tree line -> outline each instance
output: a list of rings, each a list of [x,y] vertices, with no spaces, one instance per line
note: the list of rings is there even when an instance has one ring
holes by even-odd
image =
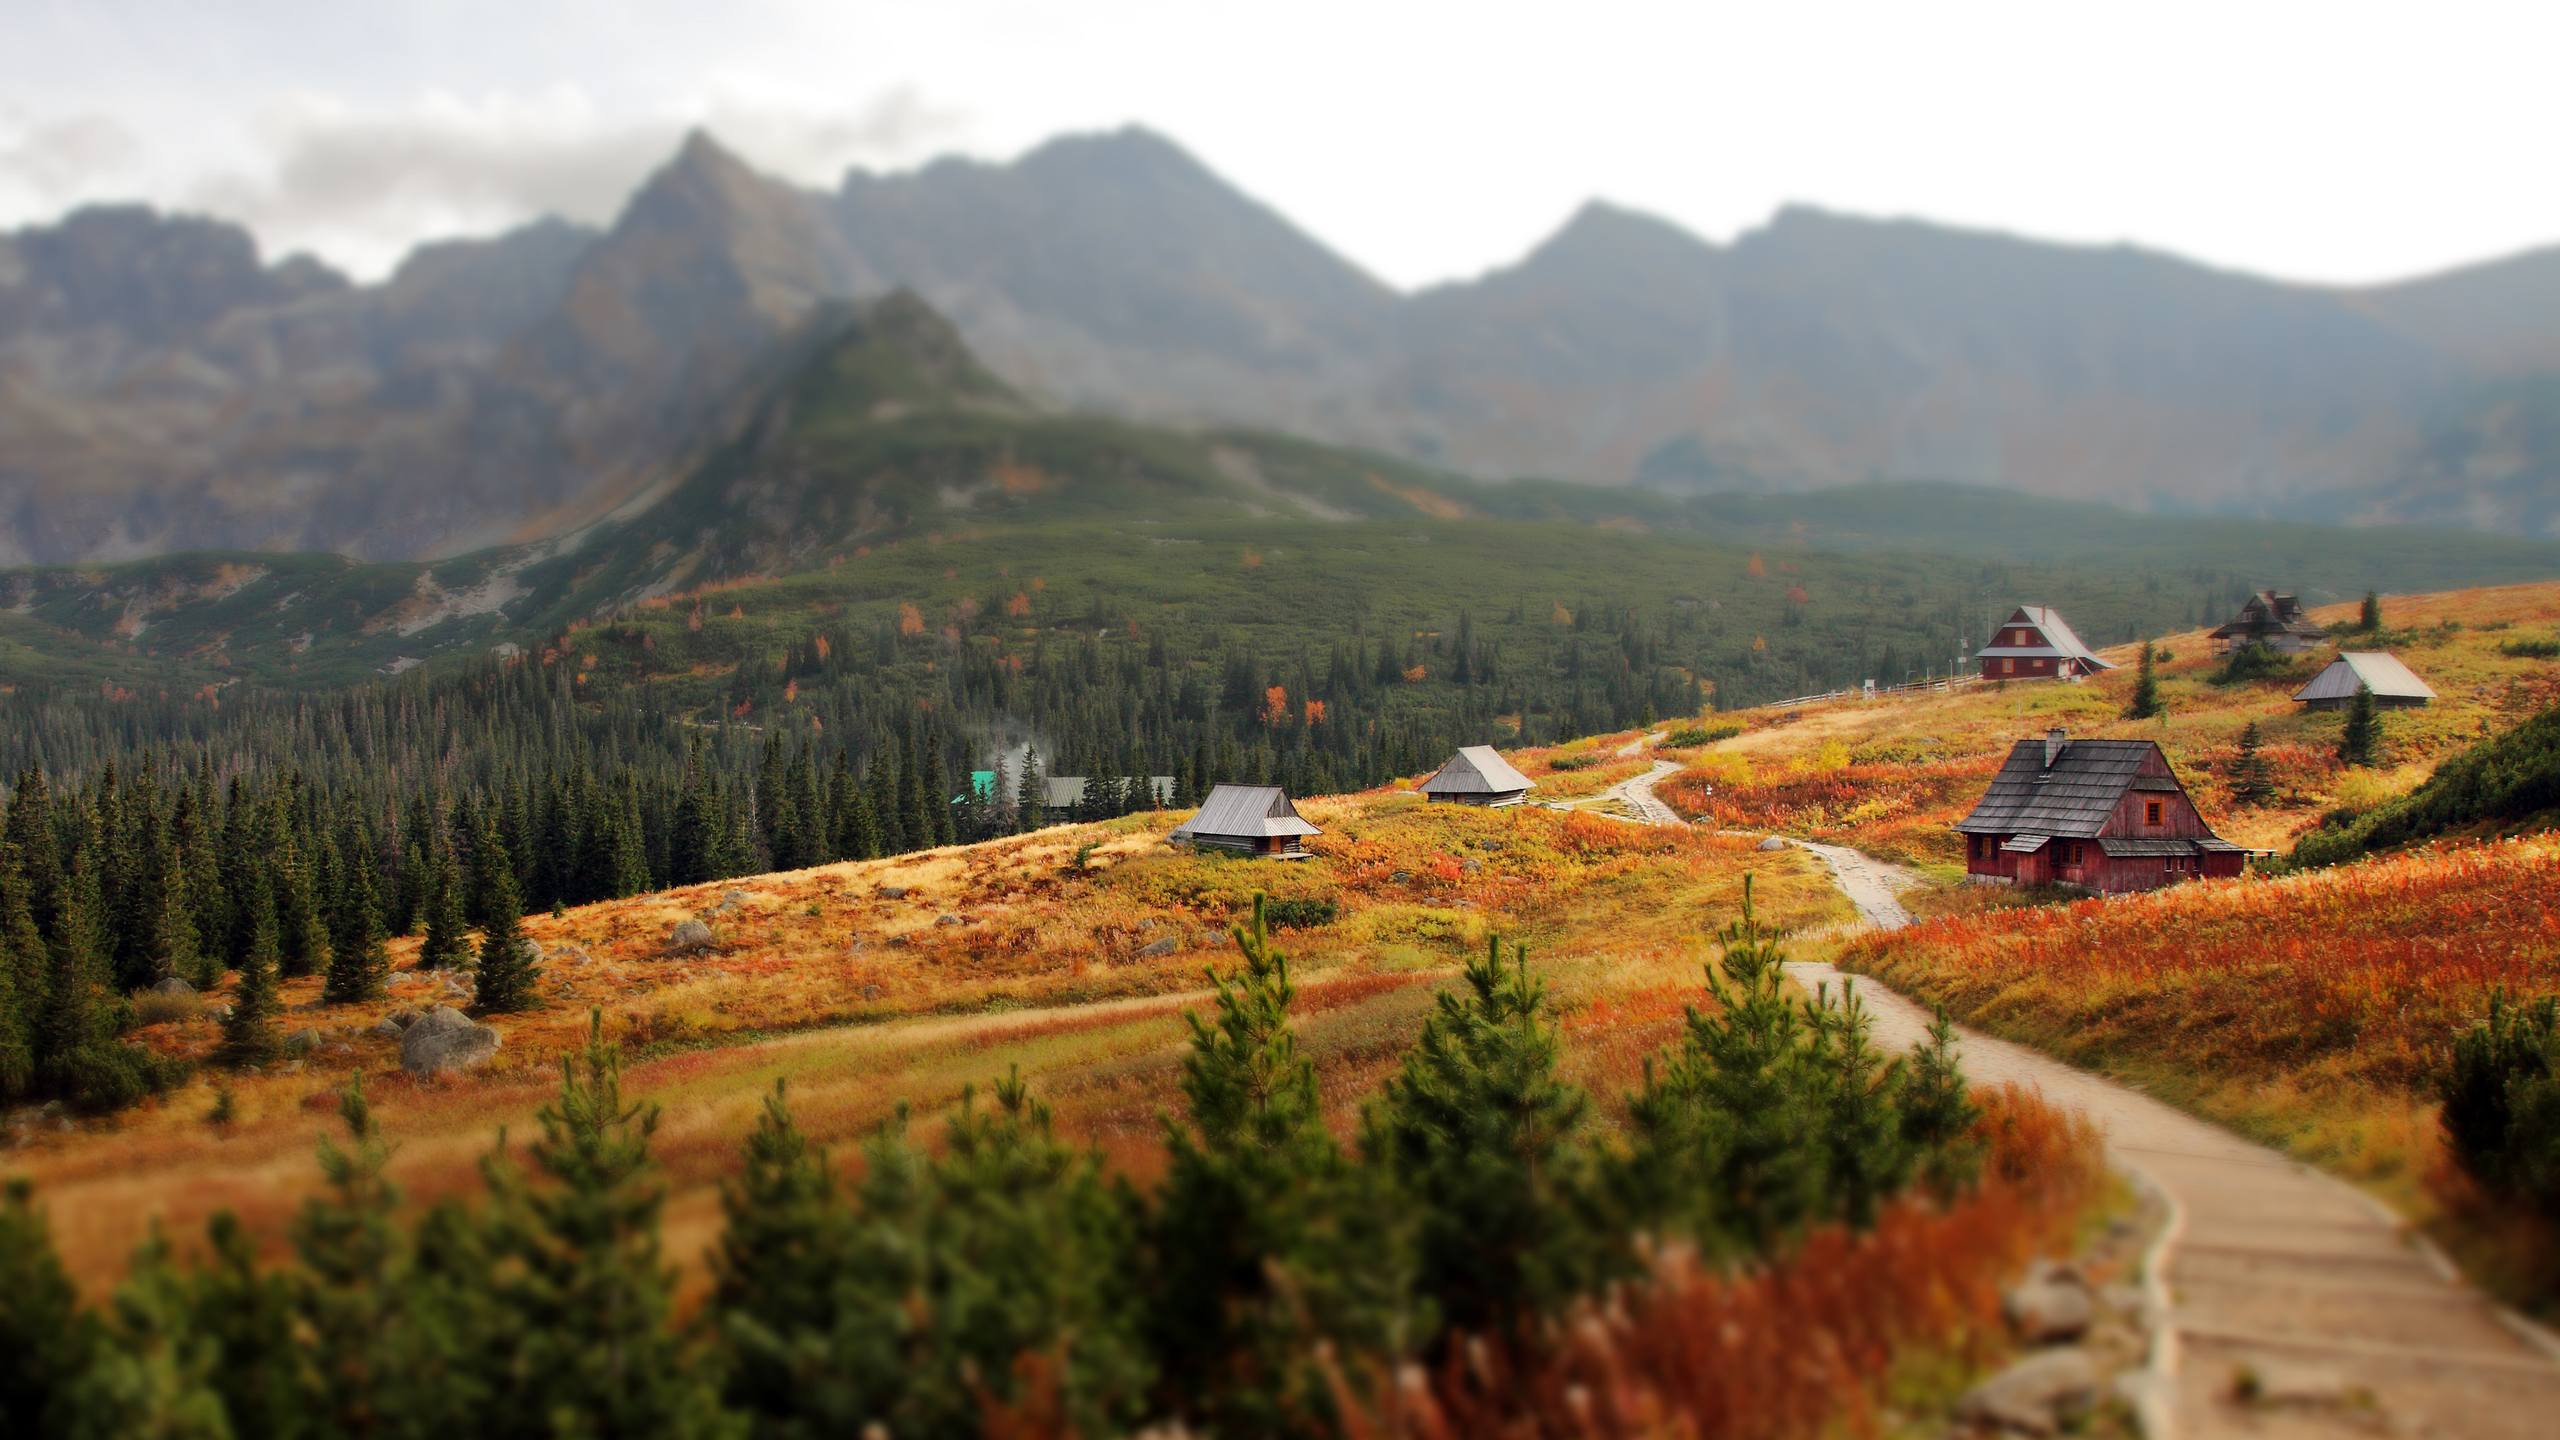
[[[356,1085],[341,1100],[346,1138],[320,1146],[325,1185],[291,1223],[287,1258],[268,1263],[236,1221],[216,1218],[203,1260],[183,1264],[155,1237],[106,1306],[80,1303],[23,1184],[0,1207],[0,1422],[16,1433],[74,1436],[753,1435],[1119,1434],[1165,1420],[1224,1434],[1335,1435],[1396,1362],[1440,1358],[1477,1337],[1528,1337],[1573,1299],[1640,1275],[1656,1240],[1685,1240],[1724,1264],[1776,1256],[1815,1226],[1867,1227],[1896,1202],[1945,1203],[1974,1183],[1982,1141],[1946,1026],[1908,1062],[1881,1057],[1851,996],[1805,1006],[1783,994],[1779,945],[1756,925],[1747,891],[1701,1006],[1628,1100],[1622,1132],[1593,1124],[1593,1098],[1561,1075],[1559,1033],[1526,957],[1495,940],[1436,1005],[1347,1145],[1326,1128],[1315,1066],[1296,1044],[1289,960],[1272,945],[1262,904],[1234,932],[1240,959],[1192,1022],[1162,1183],[1142,1191],[1064,1138],[1017,1073],[960,1102],[927,1145],[900,1114],[871,1137],[852,1176],[799,1130],[778,1084],[727,1186],[707,1299],[681,1319],[660,1233],[665,1184],[649,1155],[657,1108],[627,1097],[598,1020],[527,1145],[486,1158],[486,1199],[407,1210],[384,1170],[390,1147]]]

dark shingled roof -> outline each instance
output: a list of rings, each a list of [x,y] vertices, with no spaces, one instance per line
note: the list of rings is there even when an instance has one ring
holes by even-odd
[[[2101,740],[2067,740],[2052,767],[2044,764],[2047,740],[2019,741],[1975,808],[1956,828],[1963,833],[2021,834],[2079,838],[2095,837],[2133,782],[2142,764],[2157,748],[2151,741]]]

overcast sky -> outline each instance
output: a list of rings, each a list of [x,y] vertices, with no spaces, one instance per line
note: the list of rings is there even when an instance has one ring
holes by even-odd
[[[2344,283],[2398,277],[2560,240],[2552,141],[2560,135],[2560,5],[2209,4],[1717,3],[1287,3],[796,3],[792,0],[194,0],[0,0],[0,227],[51,218],[82,200],[141,199],[244,221],[272,254],[305,248],[364,277],[381,274],[417,239],[492,231],[547,211],[602,223],[689,125],[704,124],[761,169],[828,186],[850,165],[904,167],[947,151],[1004,159],[1055,133],[1139,122],[1161,131],[1361,265],[1403,287],[1468,275],[1515,259],[1593,195],[1657,212],[1722,242],[1790,200],[2088,241],[2129,240],[2267,274]]]

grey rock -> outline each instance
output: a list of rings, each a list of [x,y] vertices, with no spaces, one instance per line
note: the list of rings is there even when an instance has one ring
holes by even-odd
[[[944,913],[939,915],[934,923],[938,926],[956,926],[964,923],[959,915],[948,913]]]
[[[316,1031],[305,1030],[295,1032],[284,1040],[281,1049],[284,1054],[290,1056],[301,1056],[310,1054],[319,1045],[319,1037]]]
[[[475,1022],[458,1010],[440,1006],[413,1022],[402,1035],[401,1064],[411,1075],[424,1076],[473,1069],[490,1062],[501,1046],[501,1037],[495,1029]]]
[[[397,1038],[403,1034],[403,1027],[387,1016],[371,1027],[368,1033],[385,1038]]]
[[[1785,849],[1785,842],[1774,836],[1770,836],[1763,839],[1756,848],[1763,852],[1773,852]]]
[[[669,936],[668,949],[674,954],[697,955],[710,951],[716,943],[710,927],[699,918],[689,918],[676,925]]]
[[[1399,870],[1389,876],[1390,883],[1402,885],[1411,883],[1413,877],[1410,872]]]
[[[592,963],[593,957],[584,947],[573,943],[562,943],[552,947],[548,956],[553,961],[574,965],[584,966]]]
[[[153,994],[183,996],[197,994],[196,987],[183,978],[174,975],[164,978],[149,988]]]
[[[1461,861],[1461,871],[1469,873],[1480,871],[1483,867],[1483,862],[1479,859],[1470,857]]]
[[[232,1012],[232,1007],[227,1004],[211,1006],[206,1012],[207,1017],[217,1022],[227,1020]]]
[[[2040,1352],[2021,1359],[1969,1391],[1958,1404],[1959,1415],[1970,1422],[2022,1434],[2044,1437],[2075,1423],[2094,1408],[2099,1384],[2096,1366],[2087,1352],[2074,1347]]]
[[[882,987],[875,983],[867,983],[861,987],[861,998],[867,1001],[878,999],[882,992]]]
[[[876,893],[880,898],[894,900],[906,898],[910,892],[909,887],[890,885],[880,887]]]
[[[2008,1291],[2003,1300],[2003,1312],[2016,1336],[2025,1344],[2040,1345],[2076,1340],[2087,1333],[2095,1318],[2095,1306],[2086,1287],[2047,1279],[2020,1284]]]
[[[1151,942],[1139,949],[1136,953],[1137,958],[1153,958],[1172,953],[1180,948],[1177,940],[1173,937],[1164,937]]]

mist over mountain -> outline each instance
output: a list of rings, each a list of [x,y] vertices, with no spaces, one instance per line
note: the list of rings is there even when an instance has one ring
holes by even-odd
[[[421,558],[567,530],[659,495],[752,414],[787,337],[824,302],[912,289],[1029,403],[1164,422],[1264,426],[1490,477],[1537,476],[1683,492],[1788,491],[1882,479],[1946,480],[2148,508],[2324,519],[2415,520],[2560,535],[2560,250],[2364,291],[2281,284],[2126,247],[2083,247],[1794,208],[1722,247],[1654,218],[1595,202],[1514,267],[1407,295],[1380,283],[1159,136],[1138,130],[1060,139],[1005,165],[952,160],[811,192],[761,175],[706,135],[693,135],[602,233],[558,222],[422,248],[382,285],[358,286],[304,256],[267,264],[237,226],[132,207],[96,208],[0,237],[0,563],[108,559],[203,547],[337,550],[369,558]]]

